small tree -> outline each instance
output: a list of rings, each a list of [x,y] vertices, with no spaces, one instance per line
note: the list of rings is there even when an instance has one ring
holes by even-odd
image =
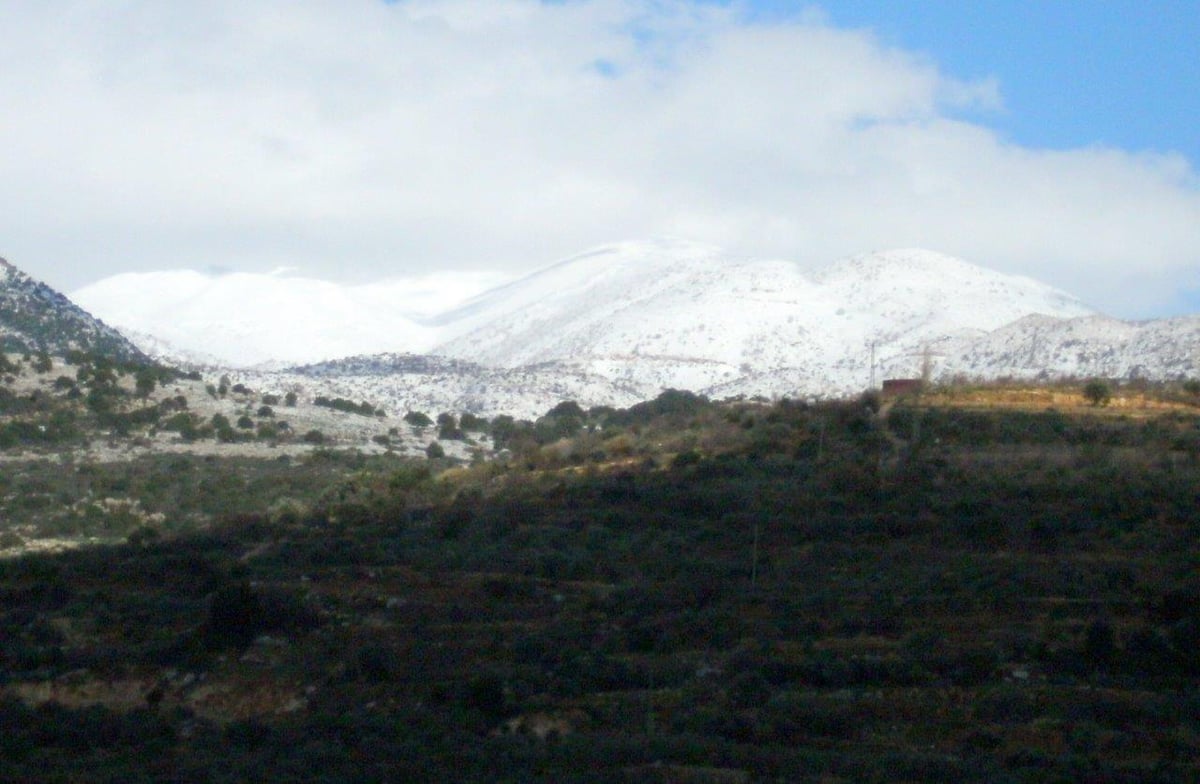
[[[436,459],[444,457],[445,453],[444,449],[438,441],[432,441],[426,448],[426,454],[429,459]]]
[[[144,398],[149,396],[154,390],[157,384],[157,377],[154,371],[148,368],[143,368],[138,370],[135,376],[136,394],[140,397]]]
[[[1083,390],[1083,396],[1090,402],[1092,406],[1098,406],[1107,405],[1111,399],[1111,390],[1108,384],[1102,380],[1094,379],[1086,384]]]

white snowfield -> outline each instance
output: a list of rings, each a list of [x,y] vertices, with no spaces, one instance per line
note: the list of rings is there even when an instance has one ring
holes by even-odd
[[[262,383],[319,383],[342,396],[367,398],[394,408],[536,415],[565,398],[589,405],[627,405],[673,387],[716,396],[816,396],[855,393],[886,377],[912,377],[930,364],[935,376],[1001,377],[1119,376],[1172,377],[1200,375],[1200,316],[1136,323],[1107,318],[1062,292],[1028,278],[1001,274],[933,251],[910,249],[862,254],[811,272],[790,261],[738,258],[710,246],[673,239],[619,243],[595,249],[461,301],[464,294],[481,290],[488,278],[478,274],[349,286],[277,275],[203,276],[188,271],[116,276],[74,293],[81,306],[121,329],[147,353],[183,363],[239,368],[248,381],[259,370]],[[320,362],[322,367],[272,374],[289,365]],[[431,355],[452,359],[418,363],[412,355]]]

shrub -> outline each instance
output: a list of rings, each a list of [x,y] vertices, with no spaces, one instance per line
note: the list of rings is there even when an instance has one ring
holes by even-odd
[[[1094,379],[1086,384],[1083,389],[1083,396],[1087,400],[1094,406],[1098,406],[1107,405],[1111,399],[1111,389],[1107,383],[1098,379]]]
[[[342,398],[330,398],[323,396],[317,396],[314,400],[314,405],[325,407],[344,412],[368,416],[372,416],[382,413],[369,403],[365,401],[358,403]]]
[[[432,419],[427,415],[422,412],[416,411],[409,411],[403,418],[406,422],[415,427],[428,427],[434,424]]]
[[[462,430],[472,432],[482,432],[486,431],[488,424],[487,419],[479,417],[468,412],[461,415],[459,422],[459,426]]]

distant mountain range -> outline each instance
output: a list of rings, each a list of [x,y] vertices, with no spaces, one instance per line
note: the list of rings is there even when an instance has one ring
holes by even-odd
[[[1047,378],[1074,376],[1171,378],[1200,376],[1200,316],[1141,322],[1123,322],[1097,313],[1073,297],[1029,278],[1005,275],[932,251],[912,249],[862,254],[810,272],[789,261],[737,258],[710,246],[673,240],[613,244],[573,257],[447,308],[438,308],[432,290],[418,296],[394,283],[349,288],[285,276],[231,275],[215,279],[186,272],[118,276],[75,293],[76,301],[123,329],[145,352],[177,362],[234,369],[262,387],[318,384],[394,407],[538,414],[562,398],[585,404],[629,404],[674,386],[718,397],[843,395],[857,392],[888,377],[949,376]]]
[[[63,355],[72,350],[108,355],[120,361],[149,361],[146,355],[118,331],[95,318],[72,302],[61,293],[30,277],[3,259],[0,259],[0,350],[17,353],[45,353]]]

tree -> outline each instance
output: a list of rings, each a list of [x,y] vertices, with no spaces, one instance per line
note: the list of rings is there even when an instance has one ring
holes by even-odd
[[[1184,391],[1193,396],[1200,397],[1200,379],[1190,379],[1184,382],[1183,387]]]
[[[454,415],[449,413],[440,413],[437,418],[437,422],[439,426],[438,438],[442,440],[465,440],[465,434],[458,427],[457,421]]]
[[[1092,406],[1098,406],[1107,405],[1111,399],[1111,390],[1108,384],[1102,380],[1094,379],[1086,384],[1083,390],[1083,397],[1090,402]]]
[[[468,412],[464,412],[461,416],[459,422],[460,429],[473,432],[482,432],[486,431],[488,424],[487,419],[479,417]]]
[[[153,369],[147,368],[143,368],[138,370],[135,376],[136,392],[138,396],[144,398],[149,396],[155,389],[157,382],[157,377]]]
[[[432,441],[426,448],[426,454],[429,459],[435,459],[444,457],[445,453],[444,449],[438,441]]]

